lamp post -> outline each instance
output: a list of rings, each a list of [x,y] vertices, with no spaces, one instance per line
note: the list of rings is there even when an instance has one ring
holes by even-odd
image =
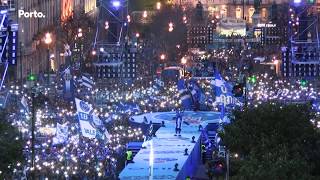
[[[183,66],[183,73],[185,77],[186,70],[186,66],[187,60],[184,56],[183,58],[182,56],[181,63]]]
[[[173,31],[173,23],[171,22],[167,25],[169,25],[169,27],[168,31],[171,32]]]
[[[48,74],[47,72],[48,78],[47,76],[48,80],[47,78],[48,82],[48,87],[50,83],[50,45],[52,42],[52,37],[51,33],[47,32],[49,33],[46,33],[44,38],[44,42],[47,46],[47,60],[48,60],[47,64],[47,68]]]
[[[276,75],[279,76],[280,72],[280,66],[279,68],[280,64],[280,61],[276,59],[275,59],[273,63],[274,63],[276,72]]]
[[[161,8],[161,2],[157,2],[156,7],[157,10],[160,10]]]
[[[83,64],[82,66],[83,62],[82,47],[82,40],[81,38],[83,37],[83,33],[81,28],[78,29],[78,33],[77,36],[78,40],[79,44],[78,42],[79,56],[80,70],[82,70]]]

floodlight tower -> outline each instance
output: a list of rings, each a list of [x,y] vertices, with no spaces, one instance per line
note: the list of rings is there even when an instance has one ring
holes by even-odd
[[[18,24],[14,24],[11,20],[9,16],[9,6],[5,4],[5,5],[0,4],[0,63],[1,67],[0,74],[1,72],[0,87],[0,92],[4,84],[5,79],[8,73],[8,69],[11,64],[13,66],[16,65],[16,51],[17,43],[16,45],[17,40]],[[3,70],[2,66],[4,66]]]
[[[320,54],[319,31],[319,18],[314,8],[315,0],[293,0],[290,4],[289,12],[288,33],[289,40],[287,49],[282,51],[286,51],[283,60],[283,71],[284,76],[300,77],[313,76],[320,76]]]
[[[125,38],[127,35],[128,24],[127,20],[128,12],[128,0],[98,0],[98,13],[97,20],[98,22],[95,40],[94,44],[94,48],[98,50],[101,48],[105,48],[105,46],[120,46],[124,45]]]

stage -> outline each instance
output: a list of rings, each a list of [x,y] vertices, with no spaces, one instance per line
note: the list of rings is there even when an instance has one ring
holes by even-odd
[[[156,133],[156,137],[145,143],[146,148],[140,150],[133,160],[135,163],[128,164],[118,177],[122,180],[138,180],[167,179],[165,180],[176,179],[182,180],[189,176],[194,175],[197,167],[201,162],[200,155],[200,137],[201,133],[199,130],[199,125],[206,127],[208,123],[218,123],[220,113],[214,112],[196,112],[188,111],[183,114],[183,120],[188,123],[183,123],[182,128],[181,137],[177,136],[174,136],[175,132],[175,120],[172,118],[177,114],[174,112],[166,112],[150,113],[137,116],[134,116],[132,120],[136,123],[148,123],[151,121],[154,123],[158,123],[165,122],[165,127],[161,127]],[[174,167],[177,162],[179,171],[174,171]],[[185,150],[187,147],[189,155],[184,155]],[[192,136],[195,136],[195,143],[192,143]],[[148,122],[144,122],[145,116]]]

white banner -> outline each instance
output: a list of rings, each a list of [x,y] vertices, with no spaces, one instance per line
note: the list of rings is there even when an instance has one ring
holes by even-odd
[[[66,124],[60,125],[62,124],[57,123],[56,131],[56,135],[53,139],[53,145],[65,143],[68,139],[68,126]]]
[[[75,98],[76,105],[79,122],[81,130],[83,136],[89,138],[96,138],[99,132],[97,132],[97,128],[95,127],[103,126],[103,124],[99,117],[95,114],[91,105],[86,102],[79,99]],[[107,130],[104,134],[108,134]]]

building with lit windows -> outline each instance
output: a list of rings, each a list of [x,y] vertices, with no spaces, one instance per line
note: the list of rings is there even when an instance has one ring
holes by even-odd
[[[259,23],[261,24],[257,24],[254,28],[254,35],[256,38],[260,38],[261,45],[278,45],[276,46],[284,45],[287,43],[288,39],[287,31],[287,27],[285,26],[278,26],[277,24],[271,23]]]
[[[10,5],[12,8],[13,15],[19,26],[18,58],[17,62],[16,75],[17,79],[26,78],[28,74],[46,73],[50,70],[57,70],[61,64],[65,64],[65,57],[61,56],[64,50],[62,46],[64,46],[56,42],[60,35],[59,33],[53,33],[49,30],[62,24],[61,23],[76,13],[93,13],[96,9],[96,0],[14,0],[16,1],[10,0]],[[25,12],[32,12],[34,11],[41,12],[46,16],[43,18],[32,18],[18,17],[17,10],[22,10]],[[44,37],[47,32],[52,33],[52,42],[48,45],[44,43]],[[50,62],[49,60],[47,49],[49,48],[50,58]]]
[[[212,25],[208,24],[210,25],[201,25],[189,26],[188,28],[187,35],[187,39],[188,47],[191,48],[204,48],[207,44],[211,44],[212,43],[213,35],[214,30]]]
[[[101,51],[100,55],[103,54],[103,57],[101,56],[98,61],[97,60],[94,64],[95,66],[95,70],[96,78],[101,79],[112,79],[119,78],[132,79],[136,78],[137,70],[137,63],[136,58],[137,54],[135,52],[125,51],[108,51],[103,53]]]
[[[230,17],[228,18],[246,19],[247,23],[251,23],[253,22],[253,18],[252,17],[255,11],[254,4],[255,4],[254,0],[201,0],[199,1],[203,4],[204,10],[208,12],[209,16],[215,17],[218,18],[223,18]],[[260,7],[260,12],[261,20],[266,22],[270,14],[270,7],[273,3],[280,4],[287,3],[291,0],[261,0]],[[180,5],[188,7],[192,6],[195,7],[199,0],[175,0],[176,5],[177,4],[182,4]]]
[[[290,4],[289,12],[290,14],[290,18],[288,23],[289,41],[288,45],[282,48],[282,73],[284,77],[320,77],[320,58],[319,19],[319,14],[314,12],[316,6],[315,1],[311,0],[301,0]]]

